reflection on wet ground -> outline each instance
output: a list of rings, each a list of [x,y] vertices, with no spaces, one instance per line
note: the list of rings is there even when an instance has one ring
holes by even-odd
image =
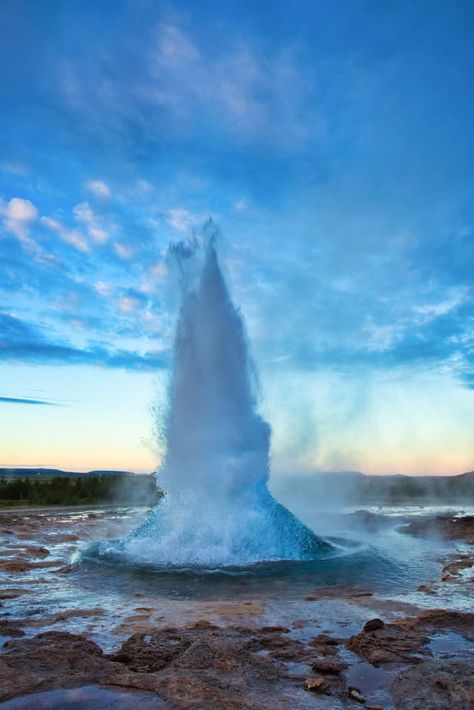
[[[31,710],[34,706],[35,710],[62,710],[66,708],[70,710],[127,710],[134,710],[138,707],[148,710],[155,710],[171,708],[169,704],[157,698],[156,694],[142,691],[131,691],[106,688],[96,685],[89,685],[77,688],[53,690],[31,694],[10,700],[2,703],[2,710]]]

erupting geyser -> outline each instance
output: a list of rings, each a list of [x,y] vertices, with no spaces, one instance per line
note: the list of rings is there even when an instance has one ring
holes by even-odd
[[[254,376],[241,315],[232,303],[217,258],[214,235],[210,236],[204,246],[179,244],[172,248],[181,276],[182,300],[175,338],[173,370],[169,394],[169,407],[165,427],[167,451],[158,479],[167,494],[144,523],[125,540],[100,543],[98,553],[136,563],[179,566],[233,566],[273,560],[307,560],[322,556],[331,546],[318,538],[292,514],[272,497],[268,489],[270,428],[257,411]]]

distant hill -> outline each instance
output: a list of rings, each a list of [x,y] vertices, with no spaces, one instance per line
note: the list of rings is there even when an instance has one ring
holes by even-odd
[[[309,505],[327,506],[345,504],[382,504],[417,503],[422,502],[444,504],[474,504],[474,471],[452,476],[411,476],[399,474],[393,475],[369,475],[355,471],[345,471],[326,473],[317,472],[310,474],[271,478],[271,488],[277,497],[288,504],[294,499]],[[121,491],[148,490],[157,488],[152,474],[138,474],[130,471],[96,470],[85,472],[66,471],[52,468],[0,468],[0,482],[33,479],[38,482],[45,482],[60,479],[84,480],[91,479],[109,479],[114,482],[115,489],[121,480]]]
[[[0,478],[6,478],[10,479],[17,478],[33,478],[49,479],[58,477],[65,478],[82,478],[92,476],[122,476],[126,477],[143,476],[149,476],[152,474],[138,474],[129,471],[111,470],[94,470],[86,472],[67,471],[51,468],[0,468]]]
[[[307,500],[309,505],[329,506],[340,504],[392,504],[407,503],[474,504],[474,471],[451,476],[368,475],[358,472],[315,473],[302,476],[290,476],[274,479],[271,484],[273,492],[284,502],[295,500]]]

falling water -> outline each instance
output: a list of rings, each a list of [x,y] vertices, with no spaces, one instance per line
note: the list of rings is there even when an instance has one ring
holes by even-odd
[[[166,495],[144,523],[124,541],[107,544],[107,553],[135,563],[181,566],[233,566],[273,560],[307,560],[322,556],[330,546],[318,538],[291,513],[273,498],[268,489],[270,426],[257,411],[255,380],[242,317],[232,302],[216,255],[215,238],[211,235],[203,246],[180,244],[171,249],[181,275],[182,302],[175,335],[173,369],[169,393],[169,408],[165,422],[166,455],[158,477]]]

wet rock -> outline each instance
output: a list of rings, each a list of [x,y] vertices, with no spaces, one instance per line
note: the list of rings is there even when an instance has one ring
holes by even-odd
[[[154,672],[162,669],[171,663],[191,645],[192,641],[185,636],[182,631],[172,628],[166,628],[150,634],[140,633],[132,635],[121,647],[118,653],[110,658],[126,664],[130,670],[141,672]]]
[[[333,586],[319,587],[311,592],[309,595],[305,596],[305,600],[310,601],[316,601],[327,598],[337,598],[356,599],[373,596],[373,592],[370,590],[358,587],[343,585],[338,586]]]
[[[305,644],[298,640],[286,637],[279,634],[263,634],[254,639],[253,644],[256,649],[265,649],[269,650],[274,658],[285,661],[298,661],[312,658],[315,655],[312,649],[307,648]]]
[[[19,622],[14,620],[4,619],[0,619],[0,636],[13,637],[21,637],[25,635],[25,633],[21,627],[23,625]]]
[[[367,621],[364,626],[363,629],[364,632],[371,632],[384,627],[384,621],[379,618],[374,618]]]
[[[398,528],[399,532],[419,536],[433,536],[442,537],[449,540],[461,539],[469,543],[474,544],[474,516],[453,517],[445,516],[441,516],[434,518],[414,521]]]
[[[357,688],[349,688],[348,693],[349,698],[359,703],[364,704],[365,702],[365,698]]]
[[[0,571],[21,573],[36,569],[41,569],[53,567],[57,567],[61,562],[50,560],[52,561],[34,562],[23,557],[17,557],[12,559],[4,559],[0,560]]]
[[[367,624],[360,633],[349,638],[346,642],[346,647],[374,665],[379,665],[403,662],[419,663],[427,656],[431,656],[430,651],[425,647],[429,640],[427,633],[441,629],[455,631],[469,639],[474,638],[474,613],[437,609],[422,612],[415,617],[408,617],[388,624],[384,624],[371,631],[366,631]]]
[[[277,683],[287,676],[284,667],[276,658],[283,648],[279,643],[271,641],[281,638],[278,633],[243,627],[218,627],[206,622],[182,628],[166,628],[149,633],[135,634],[123,644],[118,653],[108,658],[112,661],[123,664],[130,671],[126,684],[139,680],[141,689],[154,689],[164,698],[180,707],[213,708],[281,707],[278,697]],[[259,655],[259,650],[269,644],[272,650],[265,656]],[[265,694],[272,697],[271,701],[263,702]],[[262,699],[256,698],[263,693]],[[292,640],[283,638],[287,642]],[[149,679],[144,681],[146,675]]]
[[[71,618],[81,618],[102,616],[105,613],[103,608],[97,607],[96,608],[86,609],[72,609],[61,612],[51,616],[48,620],[52,623],[59,622],[67,620]]]
[[[79,536],[73,533],[61,533],[53,535],[55,536],[51,539],[55,542],[75,542],[79,540],[80,538]]]
[[[24,550],[30,557],[43,558],[47,557],[50,554],[48,549],[45,547],[25,546]]]
[[[391,685],[391,690],[394,706],[398,710],[406,710],[408,698],[410,710],[446,710],[465,709],[474,707],[474,661],[427,661],[402,671],[396,676]]]
[[[337,656],[337,646],[341,643],[341,639],[334,638],[325,634],[319,634],[312,639],[309,643],[310,647],[315,649],[318,655],[327,657],[328,656],[332,657]]]
[[[435,609],[431,609],[422,612],[415,617],[409,617],[395,622],[401,627],[425,631],[448,630],[455,631],[466,638],[474,640],[474,613],[451,610]]]
[[[324,693],[328,688],[328,684],[326,680],[322,678],[309,678],[304,680],[304,686],[305,690],[318,693]]]
[[[268,633],[273,634],[277,633],[282,634],[280,633],[285,633],[285,634],[290,632],[290,629],[288,627],[275,625],[276,626],[263,626],[258,629],[259,633],[267,634]]]
[[[436,590],[431,585],[425,584],[421,584],[417,589],[417,591],[422,592],[427,594],[431,594],[435,595],[436,594]]]
[[[319,659],[312,664],[312,669],[323,674],[334,675],[340,675],[348,667],[346,663],[340,660],[332,658],[323,658]]]
[[[341,643],[341,639],[330,636],[326,634],[319,634],[310,641],[311,645],[321,645],[336,646]]]
[[[423,654],[430,654],[424,647],[429,638],[421,631],[410,628],[403,628],[394,623],[384,625],[372,631],[363,630],[346,641],[346,647],[374,665],[403,662],[419,662]]]
[[[66,633],[48,632],[32,638],[8,641],[3,645],[3,652],[0,658],[0,701],[19,694],[52,687],[69,687],[79,683],[94,682],[97,677],[107,671],[112,678],[114,665],[105,659],[99,646],[81,636]]]
[[[0,600],[4,600],[13,599],[27,593],[27,590],[22,588],[7,588],[0,591]]]
[[[442,573],[442,581],[454,582],[458,581],[461,577],[467,570],[471,570],[474,566],[474,558],[467,558],[463,556],[463,557],[452,562],[444,566]]]
[[[203,619],[197,621],[190,624],[189,624],[187,628],[196,629],[215,629],[219,628],[217,625],[210,622],[207,620]]]

